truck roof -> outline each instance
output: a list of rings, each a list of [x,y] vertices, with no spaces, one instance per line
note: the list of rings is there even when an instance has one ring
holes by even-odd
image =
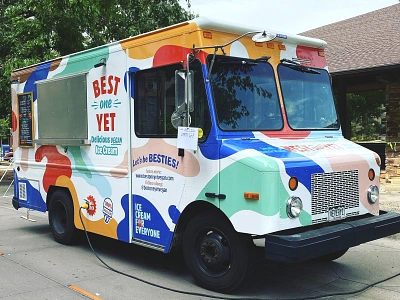
[[[283,42],[316,48],[327,48],[327,43],[320,39],[307,37],[295,34],[292,34],[266,28],[258,28],[254,26],[250,26],[241,24],[228,22],[215,19],[212,19],[203,17],[199,17],[188,22],[191,23],[195,23],[200,28],[218,31],[241,35],[248,32],[261,31],[265,30],[266,32],[278,34],[274,41],[278,41]]]
[[[276,34],[275,41],[309,47],[323,49],[327,47],[327,43],[321,39],[306,37],[304,36],[271,30],[264,28],[258,28],[254,26],[250,26],[237,23],[228,22],[220,20],[201,17],[199,17],[194,19],[145,33],[96,47],[88,49],[49,60],[14,70],[13,73],[19,71],[64,58],[74,54],[74,55],[112,46],[120,43],[132,41],[148,36],[178,28],[187,26],[196,27],[200,29],[204,29],[223,32],[240,35],[248,32],[263,31]]]

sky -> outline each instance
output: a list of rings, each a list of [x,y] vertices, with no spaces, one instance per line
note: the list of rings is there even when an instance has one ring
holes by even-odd
[[[191,4],[190,11],[201,16],[245,25],[259,29],[279,30],[279,32],[294,33],[300,33],[312,29],[360,15],[389,6],[399,3],[399,0],[190,0]],[[182,7],[187,8],[187,4],[185,0],[179,0]]]

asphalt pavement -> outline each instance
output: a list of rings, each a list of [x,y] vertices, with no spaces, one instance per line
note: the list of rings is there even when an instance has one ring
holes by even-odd
[[[179,256],[165,254],[138,246],[124,243],[90,234],[94,247],[99,256],[113,268],[136,277],[136,279],[119,274],[109,270],[96,258],[85,240],[75,246],[66,246],[58,244],[52,238],[48,224],[47,214],[31,211],[28,217],[36,222],[26,221],[27,209],[15,210],[10,203],[13,191],[11,183],[12,177],[6,177],[0,184],[0,300],[65,299],[189,299],[209,299],[213,297],[219,299],[381,299],[395,300],[400,299],[400,242],[400,234],[378,240],[355,247],[335,262],[323,263],[313,261],[295,265],[267,262],[260,264],[247,285],[229,295],[223,295],[205,290],[197,286]],[[400,212],[400,185],[388,184],[381,185],[381,208]],[[166,288],[192,293],[191,295],[164,289]],[[137,280],[147,280],[160,286],[158,287]],[[364,292],[355,292],[367,288]],[[0,179],[3,174],[0,169]]]

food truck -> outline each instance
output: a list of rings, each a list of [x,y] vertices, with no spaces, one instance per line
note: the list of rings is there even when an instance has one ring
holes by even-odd
[[[201,18],[192,20],[119,41],[16,70],[12,74],[12,122],[14,158],[14,196],[12,202],[15,209],[24,208],[48,213],[51,232],[58,243],[72,244],[81,230],[168,253],[182,248],[186,264],[200,286],[220,292],[230,292],[239,286],[249,275],[260,247],[265,259],[290,262],[318,259],[327,261],[339,258],[351,247],[400,232],[400,214],[379,210],[379,189],[380,159],[377,154],[343,138],[335,106],[325,54],[326,43],[322,40]]]

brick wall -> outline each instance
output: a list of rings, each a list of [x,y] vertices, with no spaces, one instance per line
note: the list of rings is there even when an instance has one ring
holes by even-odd
[[[386,179],[390,181],[390,179],[396,178],[400,178],[400,83],[391,83],[386,86],[386,143]]]

